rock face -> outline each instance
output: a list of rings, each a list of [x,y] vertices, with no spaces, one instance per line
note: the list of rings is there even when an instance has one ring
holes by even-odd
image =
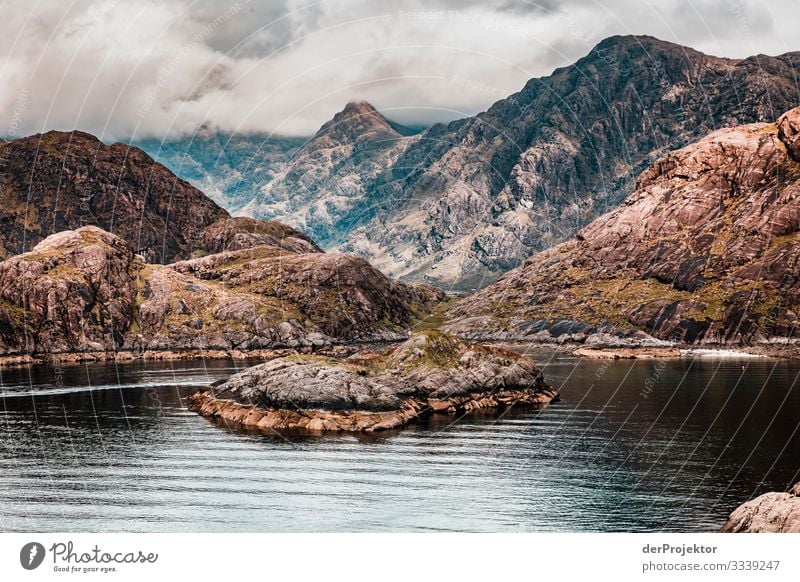
[[[90,351],[122,344],[124,335],[131,328],[137,291],[136,275],[144,266],[123,240],[94,227],[84,227],[76,231],[65,231],[47,238],[30,252],[0,263],[0,353],[83,350]]]
[[[418,316],[427,315],[444,294],[428,287],[412,287],[388,279],[359,258],[322,254],[313,242],[292,229],[278,224],[256,224],[250,219],[225,219],[202,232],[207,249],[238,248],[171,265],[146,264],[123,239],[91,225],[50,236],[29,252],[0,262],[0,351],[1,355],[106,352],[125,351],[135,353],[174,350],[247,350],[282,347],[322,347],[338,340],[400,338]]]
[[[435,332],[416,335],[383,355],[363,352],[341,362],[307,356],[282,358],[247,369],[207,392],[198,392],[191,397],[190,406],[204,415],[244,425],[276,430],[301,429],[312,431],[372,431],[398,428],[426,414],[435,413],[453,414],[480,408],[498,408],[520,403],[542,405],[554,399],[558,394],[544,383],[541,373],[529,359],[501,348],[464,343],[456,338]]]
[[[800,103],[795,73],[800,64],[800,52],[775,57],[759,56],[740,60],[722,59],[649,37],[609,37],[576,63],[530,82],[520,91],[473,117],[435,126],[418,135],[406,136],[364,103],[350,105],[295,154],[271,181],[251,178],[265,185],[244,211],[260,218],[275,218],[306,230],[326,248],[344,240],[340,250],[361,255],[387,274],[459,289],[480,288],[534,253],[567,239],[596,217],[618,206],[634,189],[634,178],[663,153],[689,144],[717,128],[771,120]]]
[[[288,254],[276,251],[275,247],[255,247],[238,251],[229,251],[171,265],[177,272],[216,284],[235,293],[254,294],[282,307],[290,318],[299,321],[309,321],[320,331],[332,337],[355,339],[400,339],[397,331],[406,329],[415,316],[430,313],[434,305],[446,297],[442,291],[426,285],[408,285],[388,278],[361,258],[337,253],[323,253]]]
[[[258,195],[242,209],[243,213],[262,218],[283,218],[307,232],[325,247],[340,242],[353,226],[364,219],[360,216],[364,204],[370,205],[368,188],[375,178],[396,160],[406,144],[405,138],[411,131],[387,120],[369,104],[364,102],[352,102],[327,123],[294,154],[283,170],[262,187]]]
[[[135,141],[133,145],[138,146],[159,162],[203,192],[219,205],[233,213],[238,211],[255,197],[263,184],[272,181],[282,170],[290,158],[306,142],[307,138],[277,136],[264,133],[236,134],[214,131],[204,127],[195,134],[162,140],[152,138]]]
[[[800,285],[800,166],[796,158],[796,129],[800,120],[800,107],[781,116],[776,123],[758,124],[720,130],[692,145],[664,156],[639,176],[636,192],[619,208],[597,219],[570,241],[535,256],[485,290],[454,305],[447,315],[454,319],[449,329],[469,336],[538,337],[555,335],[575,339],[599,332],[635,333],[686,342],[749,343],[797,338]]]
[[[280,223],[272,221],[264,221],[243,217],[237,217],[220,220],[206,227],[200,234],[196,241],[196,245],[201,252],[212,253],[218,253],[226,251],[236,251],[259,246],[266,246],[292,253],[321,253],[321,249],[306,235],[292,228]]]
[[[743,504],[733,511],[722,529],[723,532],[736,533],[748,532],[755,533],[800,533],[800,483],[796,483],[788,493],[770,492]]]
[[[121,237],[149,261],[162,263],[189,256],[193,246],[192,235],[228,214],[184,180],[178,178],[139,149],[118,143],[108,146],[86,132],[52,132],[0,143],[0,183],[2,187],[3,212],[0,216],[0,258],[26,251],[51,234],[88,225],[96,225]]]

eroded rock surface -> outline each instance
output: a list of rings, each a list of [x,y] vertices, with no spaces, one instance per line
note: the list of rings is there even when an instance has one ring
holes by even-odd
[[[467,343],[436,331],[416,335],[382,355],[369,352],[358,354],[343,362],[307,356],[281,358],[247,369],[206,392],[198,392],[191,397],[191,406],[201,414],[244,425],[276,430],[301,429],[312,431],[372,431],[398,428],[424,415],[434,413],[458,413],[480,408],[496,408],[519,404],[545,405],[557,396],[557,392],[545,384],[541,373],[532,360],[501,348]]]
[[[172,265],[147,264],[123,239],[93,226],[57,233],[37,245],[32,251],[0,262],[0,355],[107,352],[124,351],[139,354],[156,351],[183,350],[255,350],[265,348],[322,348],[341,340],[402,338],[415,319],[427,315],[444,294],[429,287],[413,287],[388,279],[360,258],[324,254],[299,232],[273,223],[252,226],[249,222],[233,236],[228,236],[231,224],[220,224],[220,235],[209,235],[209,246],[239,241],[242,250],[227,251]]]
[[[454,320],[448,329],[472,337],[560,338],[582,341],[599,333],[623,335],[650,342],[653,337],[681,342],[740,343],[793,340],[800,337],[798,309],[800,302],[800,164],[793,156],[800,109],[792,109],[774,123],[762,123],[720,130],[692,145],[667,154],[640,175],[636,191],[619,208],[595,220],[570,241],[538,254],[485,290],[454,305],[447,314]]]
[[[408,130],[387,120],[371,105],[365,102],[351,102],[328,122],[295,153],[282,170],[261,188],[241,212],[261,218],[282,218],[309,233],[322,244],[328,246],[341,241],[354,223],[359,223],[374,212],[367,207],[375,202],[370,197],[369,185],[396,160],[407,144]]]
[[[229,214],[198,190],[153,160],[138,148],[119,143],[108,146],[92,135],[78,131],[68,132],[51,131],[46,133],[0,143],[0,178],[3,208],[0,214],[0,258],[12,256],[29,250],[49,235],[89,225],[98,226],[119,236],[150,262],[163,263],[190,256],[194,246],[194,234]]]
[[[736,533],[748,532],[755,533],[800,533],[800,483],[796,483],[789,492],[773,492],[767,493],[743,504],[733,511],[722,529],[723,532]]]

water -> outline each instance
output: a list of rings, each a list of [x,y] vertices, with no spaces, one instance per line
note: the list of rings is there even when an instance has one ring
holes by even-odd
[[[563,400],[540,412],[520,410],[441,419],[397,432],[374,435],[280,436],[219,426],[185,409],[186,396],[197,386],[229,375],[246,364],[228,361],[104,364],[3,370],[0,419],[0,531],[249,531],[706,531],[719,529],[730,510],[742,501],[769,490],[781,490],[800,478],[799,387],[800,362],[766,359],[711,359],[591,361],[553,352],[536,351],[548,381],[561,390]]]

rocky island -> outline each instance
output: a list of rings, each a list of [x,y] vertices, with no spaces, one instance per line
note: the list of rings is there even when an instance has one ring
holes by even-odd
[[[787,492],[773,492],[767,493],[743,504],[732,512],[722,531],[730,533],[800,533],[800,481]]]
[[[466,343],[455,337],[437,332],[426,332],[415,335],[381,354],[364,350],[342,361],[307,355],[283,357],[252,367],[205,391],[197,392],[190,397],[190,408],[205,416],[244,426],[275,430],[338,431],[367,432],[399,428],[432,413],[455,414],[477,409],[501,408],[517,404],[542,406],[557,398],[557,392],[545,383],[541,373],[531,359],[498,347]]]

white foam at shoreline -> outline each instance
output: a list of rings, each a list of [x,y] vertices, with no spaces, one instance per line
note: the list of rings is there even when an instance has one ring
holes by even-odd
[[[758,354],[754,354],[738,350],[722,349],[680,349],[680,355],[685,356],[712,358],[762,358],[766,356]]]

